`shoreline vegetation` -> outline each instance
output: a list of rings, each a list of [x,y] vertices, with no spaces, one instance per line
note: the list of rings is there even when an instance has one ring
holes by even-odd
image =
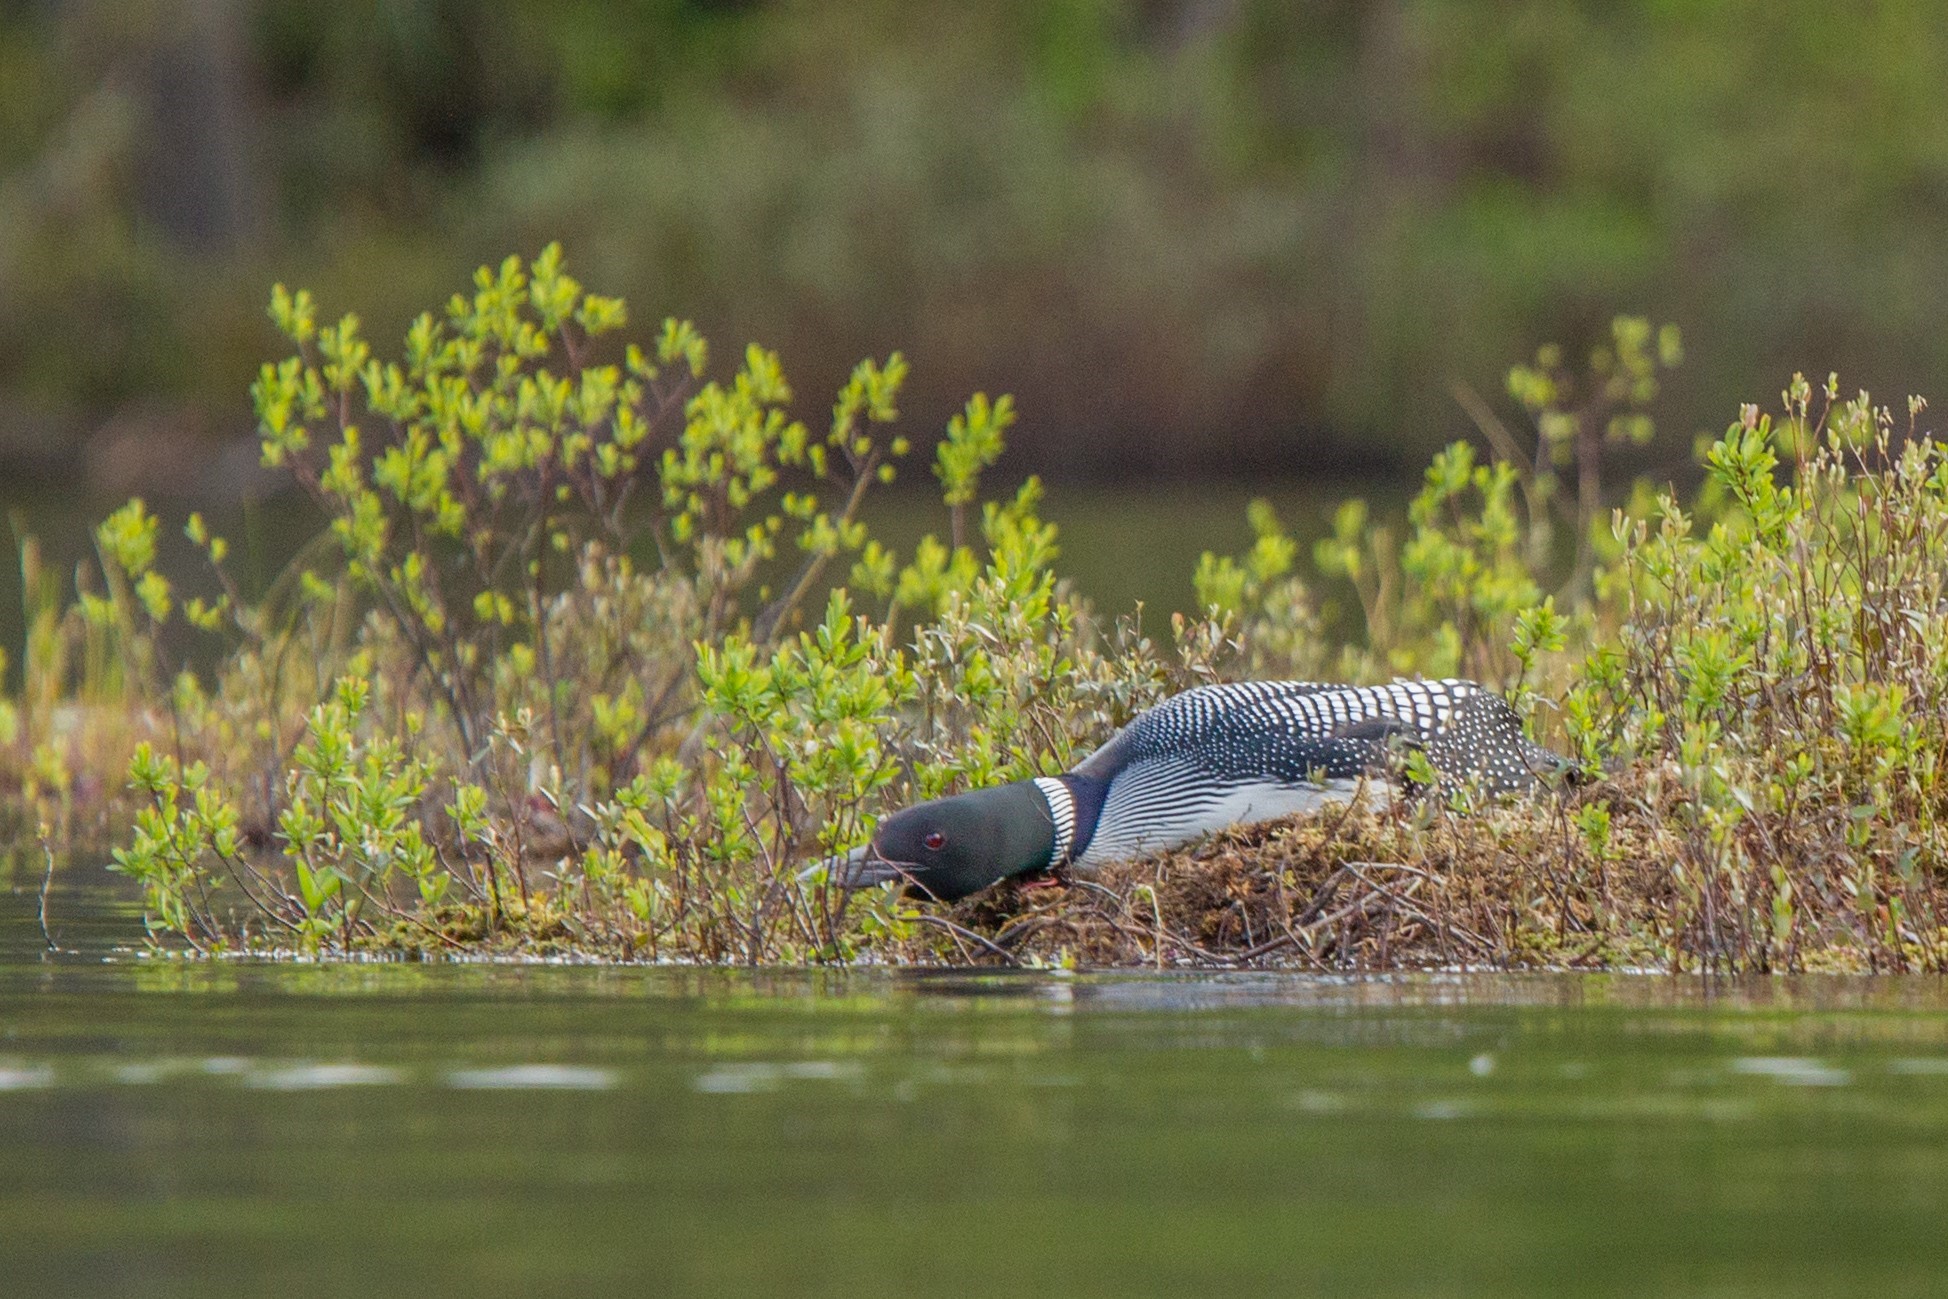
[[[1922,428],[1923,400],[1893,410],[1795,375],[1775,413],[1746,405],[1722,437],[1699,444],[1704,482],[1686,498],[1639,482],[1620,508],[1603,477],[1608,448],[1656,436],[1648,411],[1681,350],[1675,330],[1624,317],[1586,359],[1546,347],[1508,376],[1521,432],[1478,401],[1469,410],[1491,454],[1459,442],[1436,456],[1402,524],[1348,501],[1307,561],[1268,506],[1254,506],[1246,554],[1203,557],[1194,580],[1203,614],[1160,629],[1087,605],[1060,579],[1058,536],[1032,478],[1012,499],[983,500],[980,485],[1016,418],[1011,400],[975,394],[933,451],[943,529],[900,557],[867,534],[859,504],[914,451],[898,420],[904,359],[861,362],[818,425],[806,424],[777,357],[752,345],[726,374],[697,330],[675,319],[633,343],[623,302],[583,291],[553,245],[529,262],[512,256],[411,326],[396,361],[376,356],[351,315],[322,325],[309,293],[275,290],[270,315],[293,349],[252,386],[265,459],[315,501],[329,525],[263,593],[245,593],[228,573],[229,545],[193,515],[184,526],[209,570],[192,578],[158,566],[159,520],[134,500],[98,528],[98,556],[67,593],[22,540],[29,623],[17,696],[0,695],[0,844],[16,844],[14,876],[103,839],[144,896],[152,945],[186,953],[560,956],[753,964],[848,962],[1375,970],[1435,967],[1941,971],[1948,963],[1942,882],[1948,869],[1948,455]],[[1244,677],[1368,680],[1464,675],[1503,690],[1538,740],[1574,756],[1594,778],[1527,802],[1489,804],[1458,788],[1382,810],[1345,806],[1045,888],[1004,887],[952,907],[796,880],[805,865],[863,840],[877,815],[920,798],[1067,768],[1150,704],[1199,682]],[[1350,643],[1328,643],[1321,628],[1351,622]]]

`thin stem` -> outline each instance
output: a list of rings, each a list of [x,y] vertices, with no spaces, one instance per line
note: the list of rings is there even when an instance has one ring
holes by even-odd
[[[48,907],[55,867],[55,860],[50,837],[50,828],[44,822],[39,825],[39,840],[45,862],[45,869],[38,896],[38,919],[46,950],[50,953],[58,953],[62,950],[50,931]]]

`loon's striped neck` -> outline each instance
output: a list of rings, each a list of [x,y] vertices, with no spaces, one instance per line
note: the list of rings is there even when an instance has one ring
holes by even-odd
[[[1054,829],[1054,839],[1049,866],[1053,868],[1065,865],[1071,860],[1075,836],[1075,801],[1064,782],[1058,777],[1035,777],[1032,782],[1046,798]]]
[[[1059,776],[1034,778],[1032,782],[1045,798],[1054,830],[1054,845],[1048,864],[1049,869],[1067,866],[1081,857],[1094,837],[1107,793],[1108,781],[1069,773]]]

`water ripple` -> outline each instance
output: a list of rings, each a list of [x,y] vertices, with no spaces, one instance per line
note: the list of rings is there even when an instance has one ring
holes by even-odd
[[[300,1062],[285,1066],[257,1071],[245,1076],[244,1085],[254,1088],[273,1090],[297,1090],[397,1084],[405,1077],[399,1069],[358,1063],[317,1064]]]
[[[719,1065],[698,1076],[693,1082],[694,1089],[700,1093],[725,1095],[750,1094],[775,1090],[781,1081],[781,1070],[774,1064],[759,1062],[748,1062]]]
[[[554,1064],[526,1064],[506,1067],[457,1070],[447,1074],[447,1086],[459,1089],[532,1089],[609,1090],[618,1084],[616,1071],[601,1068]]]
[[[1734,1073],[1772,1078],[1785,1085],[1802,1086],[1846,1086],[1852,1082],[1852,1074],[1848,1070],[1829,1066],[1816,1059],[1804,1057],[1740,1057],[1732,1061],[1731,1067]]]
[[[694,1090],[707,1094],[750,1094],[774,1090],[785,1080],[816,1081],[856,1081],[864,1071],[856,1061],[808,1060],[781,1064],[763,1061],[730,1062],[719,1064],[696,1077],[692,1083]]]
[[[51,1086],[54,1080],[54,1073],[51,1067],[45,1065],[23,1066],[12,1066],[0,1065],[0,1092],[43,1088]]]

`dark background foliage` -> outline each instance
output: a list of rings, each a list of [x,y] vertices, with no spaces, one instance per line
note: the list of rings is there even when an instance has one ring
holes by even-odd
[[[260,304],[272,278],[318,287],[325,310],[358,309],[382,339],[486,259],[560,238],[587,283],[628,296],[640,323],[681,312],[728,345],[753,337],[779,348],[807,395],[831,391],[855,359],[902,347],[915,363],[908,412],[932,426],[975,388],[1018,394],[1017,462],[1056,477],[1404,472],[1467,425],[1451,389],[1463,383],[1500,402],[1499,375],[1546,338],[1585,345],[1621,310],[1677,322],[1692,345],[1660,412],[1667,428],[1719,427],[1737,399],[1771,394],[1794,367],[1896,391],[1929,387],[1948,348],[1935,319],[1948,279],[1948,4],[1883,6],[1812,0],[1319,0],[1005,0],[975,7],[941,0],[343,0],[12,0],[0,5],[0,472],[125,489],[223,470],[218,446],[249,434],[243,388],[272,343]]]

